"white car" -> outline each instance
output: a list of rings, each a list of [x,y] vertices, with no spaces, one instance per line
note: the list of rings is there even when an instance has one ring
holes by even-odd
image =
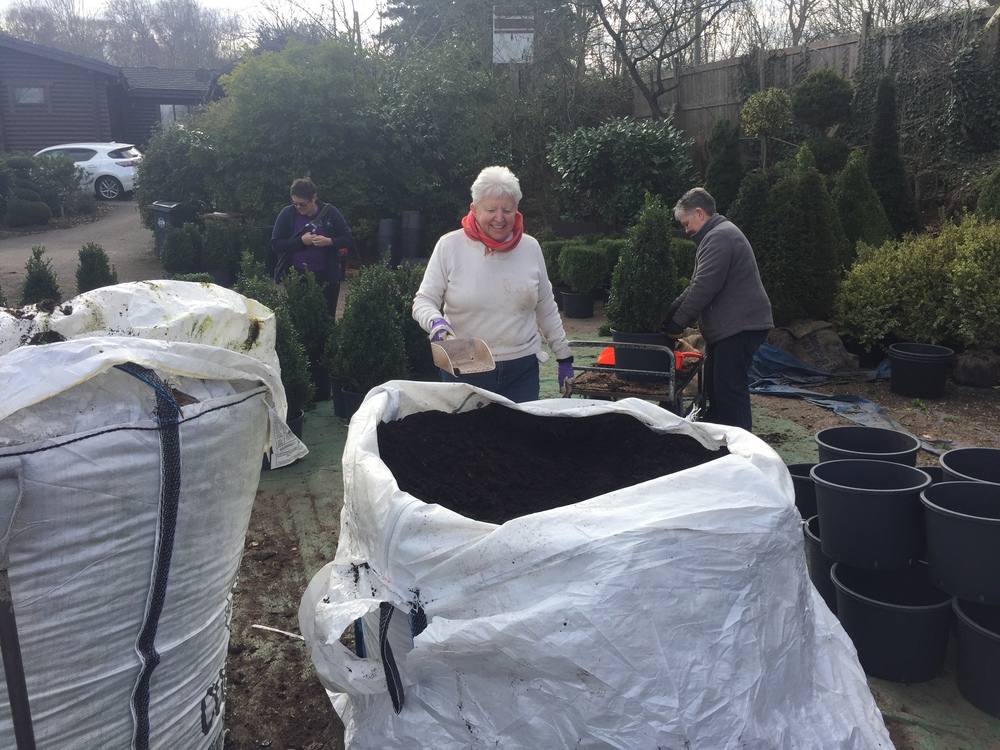
[[[82,143],[62,144],[46,148],[37,152],[34,156],[60,155],[68,157],[85,172],[80,187],[93,189],[98,197],[108,200],[117,200],[134,189],[136,168],[142,156],[141,152],[131,144],[111,142],[112,143]]]

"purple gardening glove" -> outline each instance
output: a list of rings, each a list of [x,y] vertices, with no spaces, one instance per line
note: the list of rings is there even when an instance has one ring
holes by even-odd
[[[564,362],[558,362],[558,383],[561,390],[566,380],[573,377],[573,365],[571,360]]]
[[[455,338],[454,331],[446,319],[442,318],[436,318],[431,321],[430,342],[437,342],[447,338]]]

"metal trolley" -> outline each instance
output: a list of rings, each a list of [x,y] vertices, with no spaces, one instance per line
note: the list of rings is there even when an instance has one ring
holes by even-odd
[[[704,370],[705,356],[685,358],[683,368],[655,372],[603,366],[579,366],[574,364],[574,377],[564,385],[564,395],[615,401],[624,398],[640,398],[653,401],[676,414],[695,418],[705,407],[704,382]],[[674,350],[669,347],[659,345],[600,341],[572,341],[571,346],[575,349],[580,347],[593,348],[637,349],[662,352],[674,360]],[[619,373],[641,376],[642,380],[621,381],[613,376]],[[696,394],[686,399],[684,391],[691,382],[696,382]]]

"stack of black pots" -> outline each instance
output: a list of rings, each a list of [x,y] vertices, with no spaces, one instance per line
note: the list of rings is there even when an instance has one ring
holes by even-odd
[[[1000,718],[1000,448],[959,448],[944,453],[939,460],[945,481],[924,490],[921,499],[924,507],[927,539],[926,559],[931,583],[952,596],[951,606],[957,621],[957,660],[956,679],[959,690],[971,704],[995,717]]]
[[[952,625],[957,622],[957,684],[964,697],[981,710],[1000,718],[1000,448],[959,448],[941,455],[938,467],[915,467],[919,441],[905,432],[847,425],[817,432],[818,464],[790,464],[797,506],[803,518],[810,578],[857,647],[860,664],[870,676],[908,684],[932,679],[941,673]]]

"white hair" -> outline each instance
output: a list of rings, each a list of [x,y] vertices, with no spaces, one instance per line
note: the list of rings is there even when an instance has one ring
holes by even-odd
[[[502,166],[490,166],[481,171],[471,187],[472,202],[477,205],[482,200],[488,198],[499,198],[505,196],[512,196],[516,205],[522,197],[518,180],[512,171]]]

